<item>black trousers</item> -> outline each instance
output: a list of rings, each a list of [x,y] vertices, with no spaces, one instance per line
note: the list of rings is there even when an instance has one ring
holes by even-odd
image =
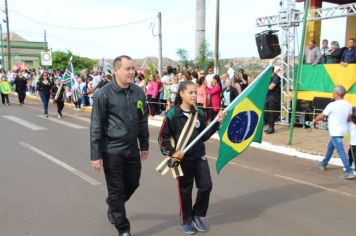
[[[26,89],[18,89],[17,91],[18,95],[18,99],[20,104],[24,104],[24,102],[26,95]]]
[[[149,105],[150,111],[150,115],[152,116],[156,115],[157,111],[157,99],[152,98],[152,96],[150,95],[148,95],[147,98]]]
[[[269,112],[272,111],[276,111],[278,108],[278,104],[280,100],[275,96],[267,96],[265,107],[265,110],[267,110],[265,113],[265,118],[269,127],[274,128],[275,121],[278,114],[277,112]]]
[[[108,192],[108,196],[107,201],[110,210],[115,221],[115,226],[119,232],[122,232],[130,229],[130,224],[126,216],[126,212],[125,205],[126,201],[128,201],[139,185],[139,181],[141,173],[141,161],[139,156],[131,158],[125,158],[118,156],[110,156],[104,155],[103,160],[103,164],[107,186]]]
[[[57,111],[60,116],[62,116],[62,111],[64,107],[64,101],[62,100],[58,100],[56,103],[57,107]]]
[[[351,145],[348,151],[348,153],[350,165],[352,165],[353,161],[356,161],[356,145]]]
[[[1,93],[2,104],[5,104],[6,101],[6,104],[10,104],[9,97],[9,96],[10,95],[6,94]]]
[[[196,160],[191,160],[183,161],[181,165],[184,176],[178,179],[178,184],[180,200],[180,214],[183,224],[191,224],[194,216],[205,217],[209,206],[210,193],[212,189],[212,184],[208,162],[206,159],[198,159]],[[196,186],[198,190],[194,206],[192,204],[192,190],[195,179]],[[183,158],[189,158],[188,156]]]

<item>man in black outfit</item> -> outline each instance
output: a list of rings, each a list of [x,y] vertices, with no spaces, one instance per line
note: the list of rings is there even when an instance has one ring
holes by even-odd
[[[23,105],[26,96],[27,84],[27,79],[24,77],[23,76],[22,71],[18,71],[17,75],[13,84],[15,85],[15,91],[17,92],[20,105]]]
[[[265,130],[266,134],[271,134],[275,132],[274,127],[275,119],[277,116],[276,110],[278,109],[280,101],[281,91],[280,86],[281,80],[278,74],[282,71],[279,67],[275,67],[273,75],[272,75],[267,95],[265,109],[267,110],[266,115],[266,119],[269,127]]]
[[[120,56],[115,59],[113,63],[114,71],[114,79],[94,94],[94,98],[91,122],[90,134],[91,148],[91,159],[93,167],[98,172],[103,164],[107,184],[108,194],[107,203],[109,207],[107,214],[110,221],[117,228],[119,235],[126,236],[130,236],[130,224],[126,216],[125,204],[139,186],[139,182],[141,171],[141,160],[146,160],[148,156],[149,139],[148,122],[144,92],[139,87],[132,83],[135,75],[135,68],[134,63],[130,57],[126,56]]]

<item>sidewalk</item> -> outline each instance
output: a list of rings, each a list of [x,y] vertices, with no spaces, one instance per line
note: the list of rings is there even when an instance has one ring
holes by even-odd
[[[314,129],[312,130],[299,127],[294,128],[293,141],[292,145],[288,145],[289,135],[289,126],[280,125],[276,125],[274,134],[266,135],[268,134],[263,134],[263,142],[260,144],[256,143],[252,143],[252,147],[269,151],[311,160],[322,160],[327,144],[329,140],[329,135],[327,131],[323,130]],[[149,125],[157,127],[161,127],[163,119],[163,116],[159,115],[149,120]],[[331,159],[330,163],[339,166],[343,166],[341,160],[337,156],[336,151],[334,154],[334,158]],[[36,96],[32,95],[27,95],[27,98],[38,101],[40,99]],[[83,107],[82,111],[90,113],[92,109],[91,107]],[[348,138],[345,138],[344,143],[346,151],[349,147]],[[65,103],[65,108],[72,108],[75,106],[70,103]],[[217,140],[219,139],[217,134],[212,137]],[[50,102],[52,103],[52,99]]]

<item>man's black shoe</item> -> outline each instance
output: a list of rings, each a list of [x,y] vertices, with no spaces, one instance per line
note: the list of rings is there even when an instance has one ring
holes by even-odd
[[[111,224],[115,224],[115,220],[110,209],[110,207],[107,212],[107,216]]]
[[[120,233],[119,232],[119,236],[131,236],[130,232],[128,231]]]
[[[266,132],[265,130],[266,134],[271,134],[275,133],[275,132],[274,128],[270,127],[270,129],[269,127],[267,131]]]
[[[193,219],[193,224],[196,229],[200,232],[206,232],[208,231],[206,227],[203,222],[202,222],[200,217],[195,216]]]

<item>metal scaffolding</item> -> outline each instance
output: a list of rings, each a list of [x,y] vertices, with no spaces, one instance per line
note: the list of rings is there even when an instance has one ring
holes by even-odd
[[[295,0],[282,0],[281,9],[278,15],[262,17],[256,19],[256,27],[271,27],[276,26],[282,28],[282,38],[281,47],[282,51],[281,56],[281,60],[275,64],[282,68],[283,74],[281,77],[281,112],[280,121],[284,124],[289,124],[290,119],[291,103],[294,92],[293,88],[294,74],[294,69],[296,62],[296,50],[298,50],[297,35],[297,28],[303,20],[303,13],[295,8]],[[309,10],[308,15],[308,21],[319,21],[323,20],[356,15],[356,2],[350,4],[340,5],[333,7]]]

